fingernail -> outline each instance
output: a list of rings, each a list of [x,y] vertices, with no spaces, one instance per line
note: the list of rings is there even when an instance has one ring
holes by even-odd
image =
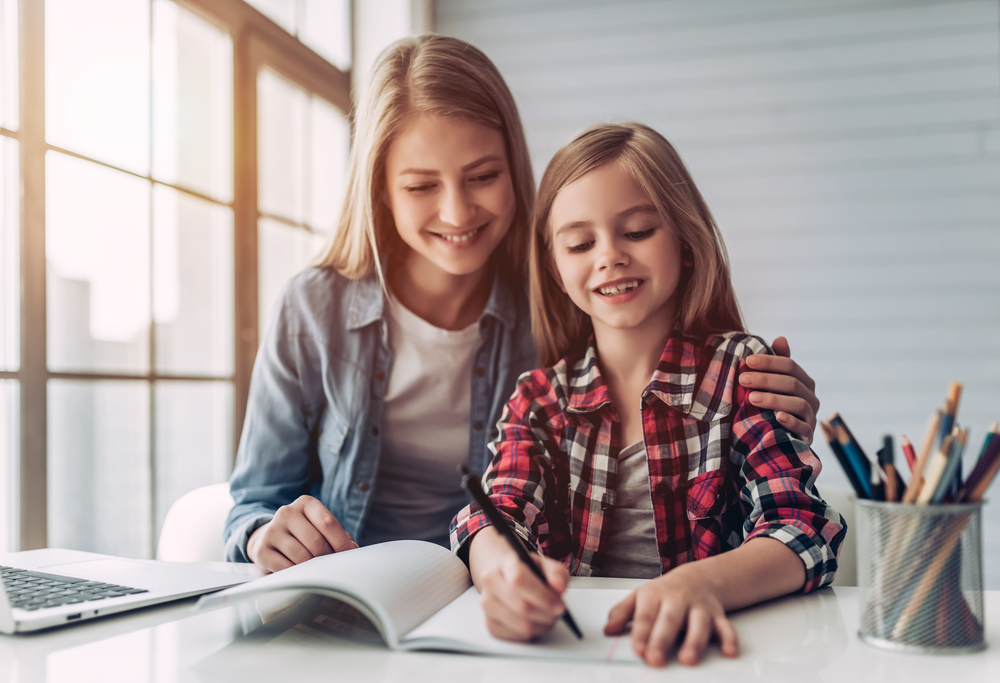
[[[742,374],[740,377],[740,383],[745,386],[749,386],[753,384],[753,379],[752,375],[746,374]]]
[[[758,361],[755,355],[751,355],[753,356],[748,357],[747,362],[748,365],[752,367],[756,367],[758,365]]]
[[[777,419],[781,422],[786,422],[789,418],[790,417],[786,414],[780,412],[776,414]]]
[[[758,392],[752,392],[749,397],[749,399],[752,403],[756,403],[762,400],[762,394]]]

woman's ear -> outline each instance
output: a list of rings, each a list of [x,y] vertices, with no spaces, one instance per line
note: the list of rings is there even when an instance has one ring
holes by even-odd
[[[566,288],[550,254],[546,258],[546,267],[549,272],[560,289],[564,294],[567,293]]]
[[[688,247],[684,247],[682,254],[682,266],[688,268],[693,268],[694,264],[693,255],[691,249]]]

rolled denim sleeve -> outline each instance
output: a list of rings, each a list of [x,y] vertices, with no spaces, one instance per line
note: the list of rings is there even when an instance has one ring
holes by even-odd
[[[308,490],[310,478],[310,450],[312,438],[305,411],[300,378],[303,370],[299,345],[303,342],[294,304],[293,282],[281,295],[276,313],[259,349],[252,374],[246,414],[235,467],[230,482],[230,490],[235,503],[230,512],[224,532],[225,558],[230,561],[251,561],[247,554],[247,540],[255,530],[272,519],[278,508],[292,502]]]

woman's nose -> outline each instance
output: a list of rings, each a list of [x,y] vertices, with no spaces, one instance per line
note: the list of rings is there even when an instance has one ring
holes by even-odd
[[[474,206],[465,192],[460,189],[449,189],[443,195],[439,215],[441,220],[446,223],[458,227],[464,227],[472,220],[476,212]]]

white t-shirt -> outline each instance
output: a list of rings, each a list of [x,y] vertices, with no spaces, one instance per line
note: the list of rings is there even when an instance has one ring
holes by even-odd
[[[448,547],[448,527],[452,517],[467,502],[457,469],[458,465],[468,462],[471,433],[471,391],[474,356],[480,336],[479,322],[457,331],[443,330],[432,325],[405,308],[391,295],[387,303],[387,319],[390,345],[395,355],[382,412],[382,448],[371,506],[360,543],[365,544],[408,538],[432,541]]]
[[[612,512],[611,536],[601,576],[636,578],[654,578],[661,575],[661,564],[656,542],[655,525],[649,479],[647,453],[643,442],[639,441],[621,450],[618,456],[615,493],[615,506]]]

